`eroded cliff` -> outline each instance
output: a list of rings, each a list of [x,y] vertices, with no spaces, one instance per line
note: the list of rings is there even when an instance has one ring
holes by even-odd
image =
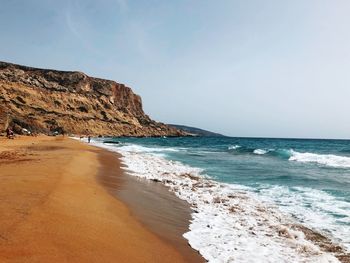
[[[90,77],[83,73],[32,68],[4,62],[0,62],[0,131],[10,125],[18,129],[25,128],[34,132],[42,132],[46,133],[55,131],[76,134],[107,135],[120,136],[177,136],[186,135],[183,131],[152,120],[144,113],[140,96],[134,94],[132,90],[124,85],[113,81]]]

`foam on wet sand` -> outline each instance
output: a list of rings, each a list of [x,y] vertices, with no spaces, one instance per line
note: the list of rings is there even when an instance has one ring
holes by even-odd
[[[168,160],[157,154],[151,154],[140,149],[133,150],[138,146],[114,147],[97,143],[98,145],[123,154],[122,160],[129,174],[139,177],[163,183],[180,198],[187,201],[193,209],[192,220],[190,226],[190,231],[184,234],[191,246],[197,250],[210,262],[338,262],[344,253],[343,249],[335,245],[331,248],[321,245],[313,240],[304,227],[295,224],[295,220],[287,216],[271,204],[260,199],[251,189],[239,185],[218,183],[201,174],[202,170],[184,165],[178,162]]]

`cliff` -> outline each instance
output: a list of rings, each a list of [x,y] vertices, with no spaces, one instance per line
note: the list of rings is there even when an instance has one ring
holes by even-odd
[[[4,62],[0,62],[0,132],[12,125],[18,132],[24,128],[38,133],[63,132],[75,134],[105,135],[118,136],[181,136],[187,133],[169,126],[152,120],[144,113],[140,96],[136,95],[129,87],[114,81],[90,77],[80,72],[60,71],[27,67]]]

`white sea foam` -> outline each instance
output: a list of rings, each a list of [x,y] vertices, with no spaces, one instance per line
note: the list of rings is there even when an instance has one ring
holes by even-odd
[[[341,243],[344,247],[350,251],[350,203],[345,201],[340,197],[335,197],[322,190],[313,189],[306,187],[295,187],[291,188],[284,186],[268,186],[260,190],[259,197],[265,201],[274,203],[278,205],[280,210],[293,216],[307,226],[317,230],[331,238],[336,242]]]
[[[350,157],[334,155],[330,154],[323,154],[307,153],[309,152],[303,153],[292,150],[290,150],[291,154],[290,161],[294,161],[306,163],[315,163],[331,167],[340,168],[350,168]]]
[[[235,150],[239,148],[241,148],[241,146],[239,145],[232,145],[234,146],[229,146],[228,149],[231,150]]]
[[[146,147],[138,145],[125,143],[127,144],[123,144],[123,148],[125,151],[134,152],[145,153],[145,152],[149,153],[168,152],[177,152],[181,150],[180,148],[162,147],[157,148],[151,147]],[[113,144],[103,143],[112,146],[116,144]]]
[[[260,149],[256,149],[252,152],[255,154],[259,155],[263,155],[267,153],[269,151],[261,149]]]
[[[163,183],[180,198],[187,201],[194,211],[188,232],[183,235],[192,247],[197,250],[210,262],[339,262],[333,255],[321,252],[318,247],[305,239],[303,233],[287,226],[292,222],[275,208],[271,207],[260,201],[250,188],[238,185],[218,183],[203,176],[201,169],[190,167],[178,162],[168,160],[162,157],[151,154],[147,151],[141,153],[138,146],[135,152],[131,146],[123,146],[119,147],[97,143],[98,145],[123,154],[122,161],[126,166],[129,174],[139,177],[158,181]]]

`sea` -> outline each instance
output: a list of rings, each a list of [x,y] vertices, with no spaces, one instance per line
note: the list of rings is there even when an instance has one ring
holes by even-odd
[[[192,247],[197,250],[208,262],[338,262],[335,251],[347,254],[350,250],[350,140],[289,139],[213,137],[189,137],[165,138],[96,138],[92,140],[93,144],[121,154],[123,163],[128,174],[165,184],[176,195],[189,203],[193,211],[188,231],[184,236]],[[331,242],[336,248],[333,252],[325,251],[323,242]],[[328,239],[318,238],[318,234],[312,235],[306,229],[322,235]]]

